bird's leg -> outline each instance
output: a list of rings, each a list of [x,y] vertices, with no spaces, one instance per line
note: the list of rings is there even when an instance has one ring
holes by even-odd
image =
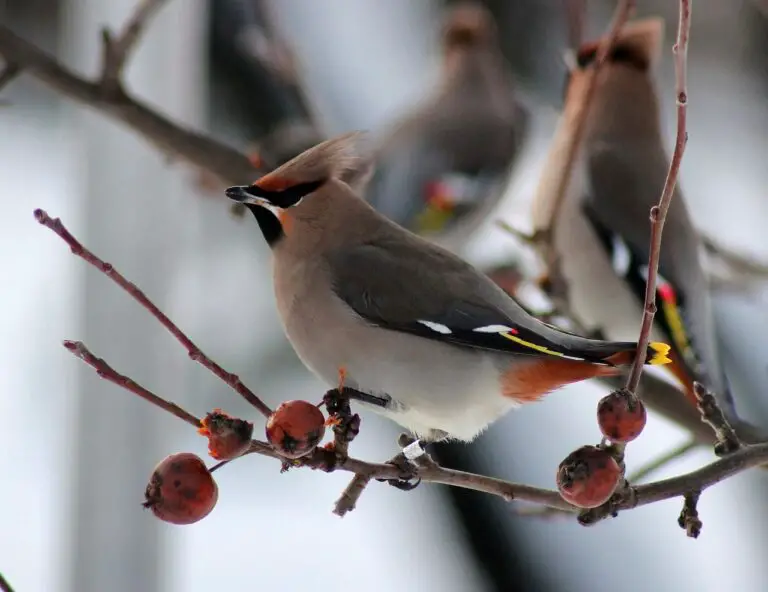
[[[415,438],[411,435],[406,433],[401,433],[398,439],[398,444],[402,449],[402,455],[410,462],[420,467],[431,467],[437,464],[429,453],[426,447],[433,441],[422,438]]]
[[[392,464],[399,468],[402,474],[401,478],[389,480],[381,479],[378,481],[385,481],[394,487],[402,490],[409,491],[420,485],[421,480],[418,476],[418,468],[433,467],[437,464],[426,449],[430,441],[420,438],[415,438],[411,435],[406,433],[401,433],[398,439],[398,445],[402,448],[402,452],[397,455],[386,464]]]
[[[378,481],[385,482],[398,489],[405,491],[409,491],[414,489],[420,484],[421,480],[418,476],[418,466],[406,457],[405,453],[401,452],[386,463],[393,465],[400,470],[400,477],[396,479],[377,479]]]
[[[335,440],[324,448],[334,453],[335,467],[344,462],[348,455],[348,446],[359,433],[361,420],[359,414],[352,414],[349,398],[346,394],[343,385],[344,372],[340,370],[340,386],[336,389],[331,389],[324,395],[322,404],[325,404],[328,415],[326,425],[332,426]]]

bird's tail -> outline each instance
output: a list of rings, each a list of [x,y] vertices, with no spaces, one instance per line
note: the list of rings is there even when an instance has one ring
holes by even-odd
[[[645,362],[646,365],[663,365],[671,363],[672,361],[669,355],[671,349],[669,345],[661,342],[650,342],[648,346]],[[624,349],[605,358],[605,361],[615,366],[624,366],[633,363],[636,353],[636,348],[631,349]]]

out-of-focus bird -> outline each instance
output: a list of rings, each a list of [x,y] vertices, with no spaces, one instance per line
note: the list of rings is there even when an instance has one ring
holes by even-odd
[[[553,207],[554,194],[542,194],[534,201],[533,224],[538,231],[550,227],[560,270],[567,287],[569,310],[588,330],[600,331],[607,339],[627,339],[639,332],[649,258],[650,233],[649,211],[659,200],[669,164],[663,142],[658,99],[652,76],[663,38],[663,20],[651,17],[625,25],[600,73],[571,177],[559,209]],[[652,339],[667,340],[672,344],[671,363],[665,366],[681,384],[691,405],[696,404],[692,381],[699,381],[714,392],[728,419],[741,427],[742,438],[757,439],[756,431],[738,418],[721,360],[707,281],[701,263],[702,245],[681,192],[676,189],[664,227],[656,301],[658,310]],[[559,141],[573,133],[570,116],[584,98],[586,75],[593,65],[598,43],[583,44],[576,58],[576,68],[570,75]],[[547,176],[556,175],[560,166],[547,166]]]
[[[441,232],[489,202],[489,196],[501,194],[500,184],[522,146],[528,126],[528,112],[520,102],[511,71],[498,45],[496,25],[490,12],[480,3],[462,2],[449,8],[444,19],[441,38],[442,60],[441,80],[435,92],[413,111],[397,122],[375,149],[375,173],[366,197],[379,212],[411,230],[424,234]]]
[[[360,164],[356,158],[359,134],[349,134],[325,141],[248,186],[230,187],[225,194],[250,208],[273,252],[276,301],[288,338],[305,365],[330,386],[337,386],[340,374],[346,386],[374,396],[380,404],[372,406],[427,441],[450,437],[468,441],[514,406],[535,401],[566,384],[621,372],[635,357],[637,343],[587,339],[538,322],[486,276],[455,255],[385,218],[354,192],[341,178]],[[653,342],[647,350],[646,364],[667,363],[668,345]]]

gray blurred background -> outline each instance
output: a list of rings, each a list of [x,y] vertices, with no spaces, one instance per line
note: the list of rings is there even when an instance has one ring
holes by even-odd
[[[129,592],[228,590],[399,591],[599,591],[768,590],[766,476],[747,473],[705,492],[699,506],[705,526],[700,540],[687,539],[676,523],[680,500],[655,504],[585,530],[573,521],[543,521],[515,516],[507,504],[484,496],[426,484],[407,494],[375,482],[364,494],[356,511],[340,521],[329,510],[350,476],[296,470],[280,476],[278,463],[252,455],[218,472],[220,498],[214,514],[194,526],[174,527],[157,521],[139,505],[153,465],[171,451],[205,453],[205,442],[183,423],[100,380],[59,345],[62,339],[81,339],[116,368],[199,415],[216,406],[262,423],[253,410],[202,368],[141,308],[34,222],[31,210],[42,206],[143,289],[205,350],[274,405],[287,398],[317,399],[324,388],[298,363],[283,337],[274,308],[266,247],[252,220],[234,217],[225,201],[200,188],[198,172],[171,163],[131,131],[23,77],[1,93],[8,104],[0,107],[0,262],[0,414],[4,419],[0,474],[0,570],[19,592]],[[699,226],[731,247],[768,261],[768,20],[755,1],[694,1],[689,74],[690,140],[682,171],[682,183]],[[403,0],[276,0],[268,3],[274,23],[296,52],[306,93],[326,134],[355,129],[379,130],[421,97],[435,81],[440,2]],[[237,92],[238,85],[263,85],[228,52],[227,22],[251,0],[169,1],[150,28],[127,68],[127,87],[167,116],[243,149],[281,116],[291,117],[294,103],[277,93],[272,113],[262,92]],[[557,464],[573,447],[598,440],[593,408],[604,391],[594,384],[567,389],[498,422],[472,446],[453,446],[439,452],[446,463],[551,488]],[[492,0],[507,54],[536,114],[536,136],[501,213],[512,215],[530,199],[561,102],[568,28],[561,0]],[[135,0],[6,0],[0,3],[0,20],[87,76],[99,68],[99,27],[122,25]],[[730,294],[716,299],[735,384],[766,388],[767,293],[748,299]],[[671,47],[677,21],[676,1],[639,1],[639,15],[661,14],[668,19],[666,50],[659,78],[668,130],[674,124]],[[398,427],[366,412],[353,454],[382,461],[394,454]],[[653,414],[642,437],[630,447],[629,470],[686,438],[682,430]],[[516,247],[502,232],[487,229],[467,252],[477,260],[512,257]],[[603,31],[615,3],[588,1],[587,37]],[[671,475],[706,463],[712,455],[702,450],[658,473]],[[741,402],[755,422],[767,423],[767,399]]]

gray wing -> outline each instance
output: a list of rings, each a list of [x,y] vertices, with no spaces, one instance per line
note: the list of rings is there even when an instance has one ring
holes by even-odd
[[[601,238],[608,255],[613,258],[618,250],[623,250],[622,258],[629,263],[624,268],[624,278],[633,289],[639,302],[643,302],[649,255],[650,230],[649,209],[658,202],[664,184],[668,163],[665,153],[656,141],[618,149],[612,144],[595,144],[587,159],[589,186],[585,201],[585,213]],[[718,350],[713,314],[705,276],[700,262],[699,239],[680,192],[676,192],[670,207],[664,230],[659,269],[659,287],[657,291],[658,322],[669,336],[674,349],[684,362],[689,374],[723,396],[725,401],[732,407],[732,400],[728,390]]]
[[[636,344],[629,342],[607,342],[582,338],[542,323],[533,318],[488,278],[460,259],[424,241],[418,241],[418,252],[415,245],[397,237],[360,245],[330,254],[329,261],[334,291],[355,313],[367,322],[377,326],[467,348],[534,356],[555,356],[607,364],[605,359],[618,352],[635,350]]]

